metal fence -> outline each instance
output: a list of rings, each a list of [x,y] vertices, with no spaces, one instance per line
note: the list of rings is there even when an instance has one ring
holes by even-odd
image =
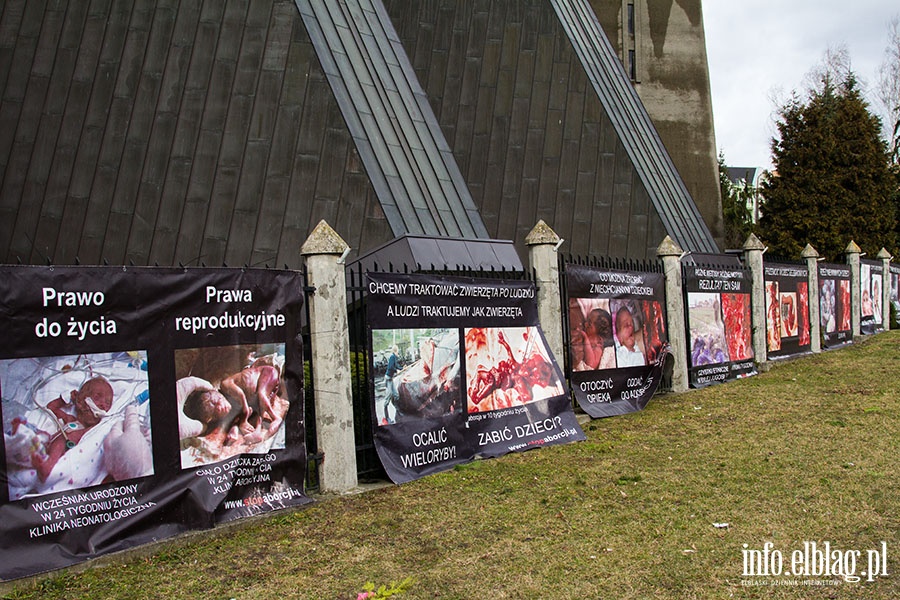
[[[319,486],[318,475],[318,465],[322,458],[317,449],[316,426],[313,379],[312,374],[315,367],[314,357],[309,354],[310,342],[310,297],[316,289],[308,285],[308,275],[305,264],[295,271],[300,274],[302,282],[302,292],[304,296],[304,301],[300,316],[300,331],[302,340],[303,356],[303,375],[304,413],[304,432],[306,440],[307,461],[306,480],[306,490],[317,491]]]

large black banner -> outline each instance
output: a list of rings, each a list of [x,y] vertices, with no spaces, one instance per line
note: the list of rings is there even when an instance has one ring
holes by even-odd
[[[372,410],[375,445],[389,478],[399,484],[480,457],[495,457],[513,451],[586,439],[572,411],[565,379],[548,347],[538,324],[534,282],[372,273],[368,275],[367,316],[371,334],[373,391]]]
[[[764,274],[766,302],[766,330],[767,354],[769,358],[782,358],[811,352],[811,345],[809,311],[808,268],[804,266],[787,264],[765,263]]]
[[[851,274],[850,267],[846,265],[819,263],[818,268],[820,315],[820,324],[822,335],[822,348],[834,348],[852,342],[851,313]]]
[[[690,360],[689,374],[690,384],[695,387],[703,387],[710,384],[756,374],[752,342],[751,293],[752,281],[750,271],[739,267],[685,265],[684,270],[685,290],[687,298],[687,324],[689,332]]]
[[[860,260],[860,299],[861,303],[860,310],[860,331],[864,334],[873,334],[884,330],[883,316],[883,264],[879,261]]]
[[[99,555],[254,514],[307,502],[303,487],[306,459],[303,425],[302,356],[298,322],[303,290],[296,272],[266,270],[75,267],[0,267],[0,314],[5,339],[0,354],[0,387],[4,436],[0,511],[3,545],[0,555],[0,578],[9,579],[64,567]]]
[[[612,416],[642,410],[653,396],[659,384],[668,347],[664,313],[665,297],[664,276],[660,273],[634,272],[605,269],[569,264],[566,268],[569,320],[569,346],[572,384],[578,405],[593,418]]]

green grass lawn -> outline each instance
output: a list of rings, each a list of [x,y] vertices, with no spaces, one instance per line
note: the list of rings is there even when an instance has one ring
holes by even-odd
[[[324,498],[308,508],[278,513],[213,532],[164,543],[138,554],[122,555],[54,576],[6,585],[4,598],[237,598],[354,598],[368,580],[379,585],[412,577],[416,582],[399,598],[486,599],[898,598],[900,593],[900,488],[897,468],[900,445],[900,331],[877,335],[848,348],[778,364],[758,376],[692,392],[655,397],[644,412],[586,423],[587,441],[477,462],[407,484],[339,498]],[[762,550],[768,541],[783,557],[783,567],[790,570],[792,552],[804,550],[804,542],[828,543],[845,562],[861,551],[855,572],[867,570],[867,550],[887,549],[888,577],[832,586],[833,576],[743,576],[745,550]]]

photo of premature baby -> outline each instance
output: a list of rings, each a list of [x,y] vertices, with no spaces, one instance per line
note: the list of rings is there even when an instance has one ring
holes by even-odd
[[[0,360],[0,386],[8,487],[11,500],[82,488],[100,484],[148,476],[154,473],[149,409],[148,366],[145,351],[134,351]]]

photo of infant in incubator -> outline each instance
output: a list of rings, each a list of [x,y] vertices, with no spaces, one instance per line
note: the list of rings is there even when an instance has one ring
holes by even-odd
[[[7,478],[10,500],[53,493],[148,476],[154,474],[150,422],[148,378],[146,351],[123,352],[0,360],[0,384]]]

